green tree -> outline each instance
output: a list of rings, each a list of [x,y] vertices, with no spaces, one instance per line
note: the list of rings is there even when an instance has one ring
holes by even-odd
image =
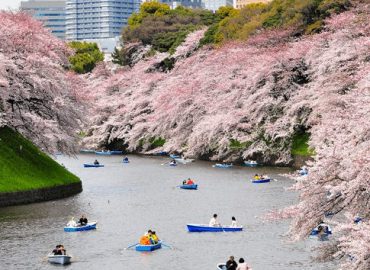
[[[74,41],[69,43],[69,45],[75,52],[75,54],[69,57],[69,61],[71,64],[71,69],[80,74],[90,72],[93,70],[97,63],[104,60],[104,55],[99,49],[97,43],[82,42]]]

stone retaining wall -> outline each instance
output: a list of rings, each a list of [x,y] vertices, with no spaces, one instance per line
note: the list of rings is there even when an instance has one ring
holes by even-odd
[[[82,184],[81,182],[75,183],[67,185],[57,186],[53,187],[27,191],[15,192],[4,193],[0,193],[0,207],[15,205],[25,204],[52,200],[59,199],[71,196],[76,194],[82,192]]]

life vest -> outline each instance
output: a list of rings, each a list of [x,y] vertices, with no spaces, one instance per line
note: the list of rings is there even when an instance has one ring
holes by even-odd
[[[191,180],[188,180],[187,183],[187,185],[193,185],[195,183]]]
[[[145,235],[141,237],[139,242],[140,242],[141,245],[150,245],[150,240],[148,236]]]
[[[159,240],[157,236],[156,235],[152,235],[152,241],[153,239],[154,243],[158,243],[158,239]]]

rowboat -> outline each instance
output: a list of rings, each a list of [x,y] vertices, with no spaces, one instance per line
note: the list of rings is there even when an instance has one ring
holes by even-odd
[[[191,232],[229,232],[242,231],[243,229],[243,227],[241,226],[237,227],[223,226],[217,227],[213,227],[208,225],[200,224],[187,224],[188,231]]]
[[[271,179],[269,178],[266,179],[252,180],[252,183],[267,183],[271,181]]]
[[[323,224],[320,224],[315,228],[311,231],[310,236],[317,236],[319,233],[319,226],[325,227],[325,229],[324,234],[326,235],[330,235],[332,234],[332,230],[330,226],[326,224],[322,223]]]
[[[159,156],[165,156],[169,154],[165,151],[159,151],[161,152],[157,152],[152,155]]]
[[[247,160],[249,161],[244,161],[244,164],[249,167],[255,167],[259,165],[256,161],[252,160]]]
[[[179,159],[182,157],[180,155],[172,154],[170,154],[170,158],[175,159]]]
[[[85,225],[81,226],[68,226],[64,227],[64,231],[66,232],[70,232],[83,231],[92,230],[96,229],[97,222],[90,222]]]
[[[82,149],[81,148],[80,153],[95,153],[96,151],[97,150],[89,149]]]
[[[129,160],[123,160],[123,163],[129,163]]]
[[[149,245],[139,245],[141,244],[135,246],[136,251],[147,252],[151,252],[157,249],[160,249],[162,246],[162,244],[160,240],[157,244]]]
[[[178,162],[184,164],[190,163],[194,161],[194,159],[189,159],[179,158],[175,158],[176,162]]]
[[[234,165],[232,164],[220,164],[218,163],[212,166],[215,168],[230,168]]]
[[[49,254],[48,257],[48,261],[49,263],[58,264],[63,264],[61,265],[69,264],[71,259],[71,256],[65,255],[59,255]]]
[[[198,185],[196,184],[191,184],[189,185],[181,185],[180,188],[183,189],[197,190]]]
[[[226,264],[222,263],[221,263],[217,265],[217,270],[226,270],[227,269]]]
[[[84,164],[85,169],[86,168],[95,167],[96,168],[100,167],[104,167],[104,165],[100,164]]]
[[[123,154],[123,151],[120,151],[117,150],[113,151],[95,151],[95,154],[100,155],[119,155]]]

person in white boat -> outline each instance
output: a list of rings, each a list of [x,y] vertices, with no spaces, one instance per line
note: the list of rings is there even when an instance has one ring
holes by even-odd
[[[235,227],[233,228],[237,227],[237,225],[236,218],[233,216],[232,218],[231,227]]]
[[[66,255],[66,251],[63,245],[57,245],[56,247],[52,252],[53,255]]]
[[[236,270],[252,270],[246,263],[243,258],[240,258],[238,262],[239,262],[237,267]]]
[[[174,159],[169,163],[172,165],[176,165],[177,163],[175,159]]]
[[[217,214],[214,214],[209,223],[209,226],[212,227],[219,227],[222,225],[218,222],[217,218]]]
[[[94,163],[94,165],[99,165],[100,164],[98,160],[95,160]]]
[[[74,217],[72,217],[72,218],[67,224],[68,227],[76,227],[78,225],[76,221],[75,222]]]

